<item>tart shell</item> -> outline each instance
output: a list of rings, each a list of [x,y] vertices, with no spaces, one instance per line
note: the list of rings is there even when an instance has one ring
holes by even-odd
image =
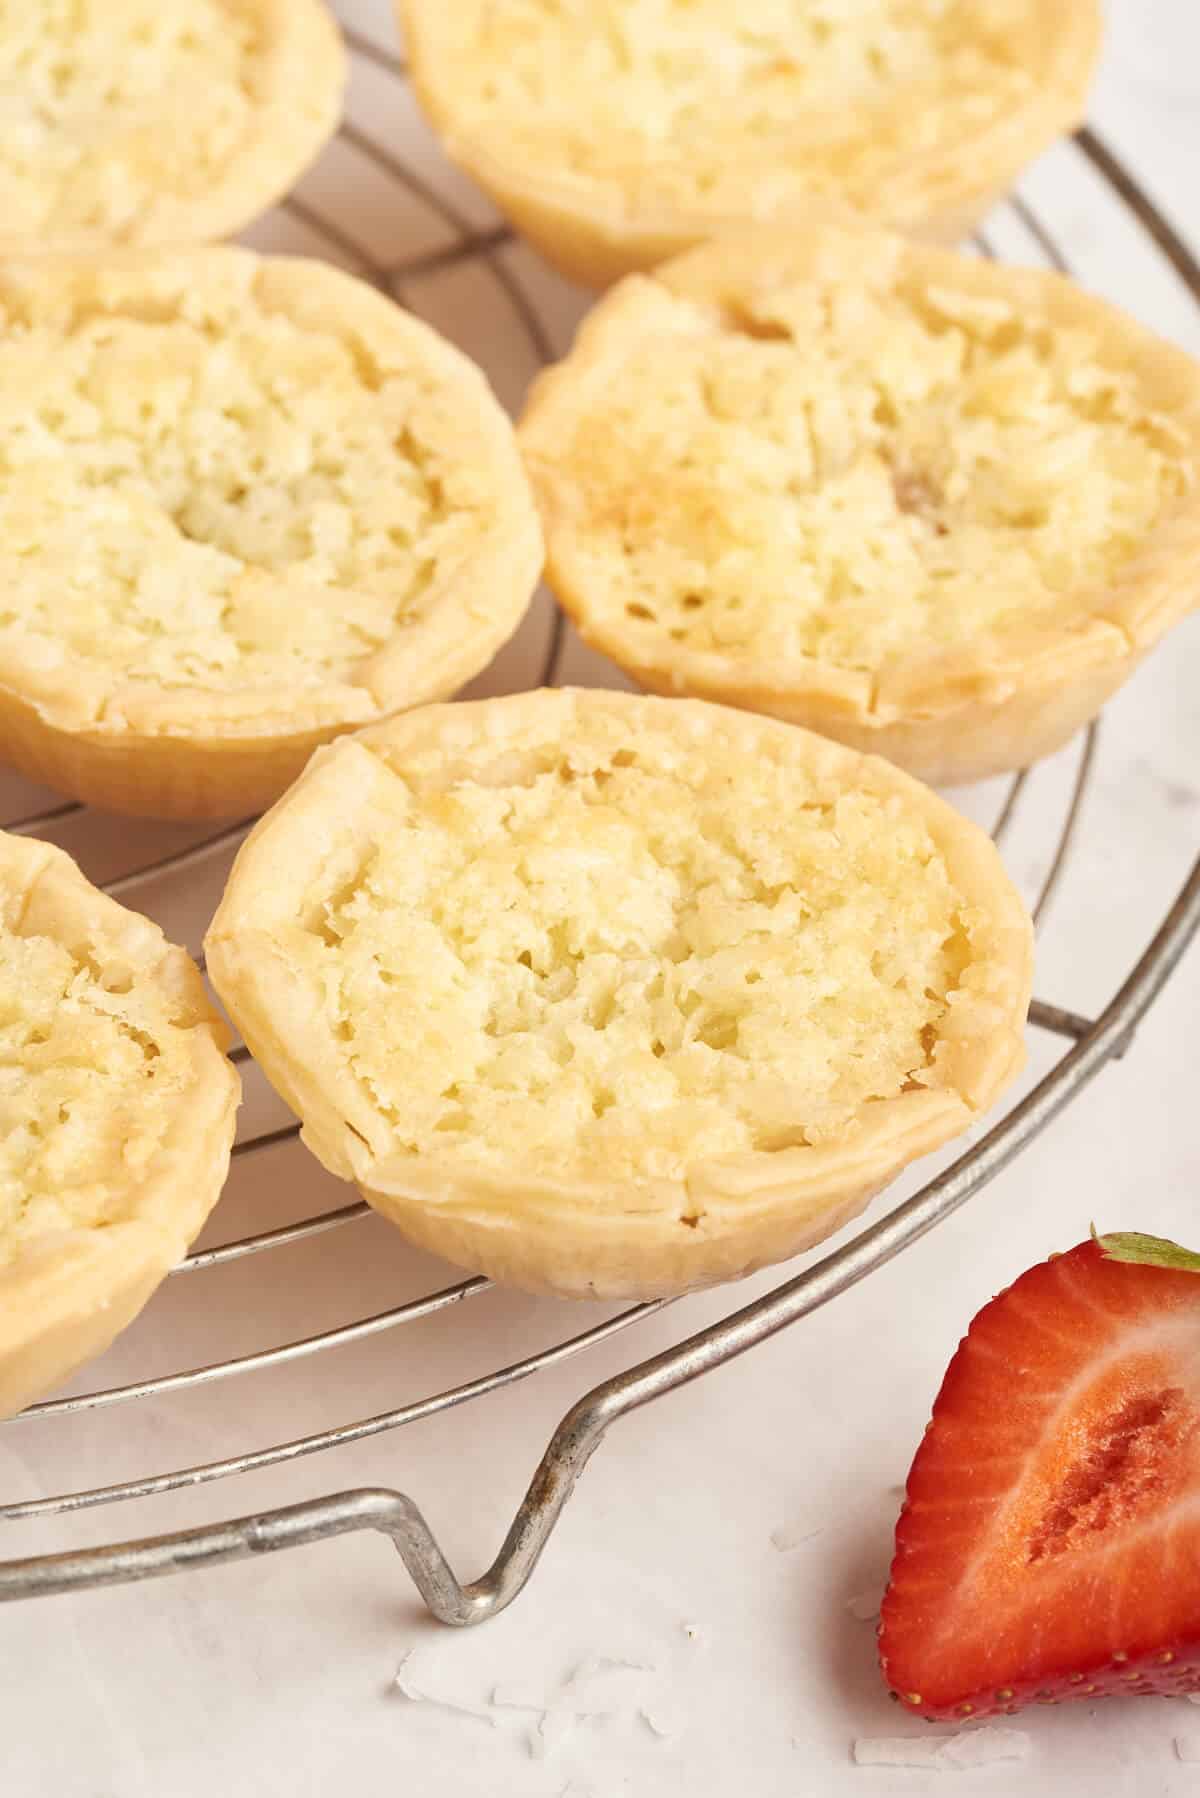
[[[645,207],[615,178],[606,182],[575,179],[550,165],[528,167],[496,147],[496,134],[472,130],[456,87],[452,12],[432,0],[397,0],[415,91],[449,157],[468,173],[552,266],[580,285],[601,289],[632,272],[645,271],[704,242],[754,223],[782,232],[799,229],[817,197],[861,208],[864,219],[933,243],[953,244],[969,233],[1011,188],[1022,170],[1057,139],[1080,124],[1104,31],[1098,0],[1065,0],[1025,30],[1013,54],[1038,68],[1037,82],[1016,108],[985,123],[966,141],[913,150],[895,159],[862,199],[804,188],[800,179],[787,203],[765,200],[748,177],[738,205],[719,210],[701,205],[673,210]]]
[[[207,940],[208,965],[217,990],[267,1075],[300,1118],[305,1142],[332,1173],[357,1183],[366,1198],[417,1243],[465,1267],[531,1291],[600,1298],[658,1297],[734,1278],[809,1248],[854,1215],[903,1167],[965,1130],[1002,1092],[1025,1063],[1023,1028],[1031,982],[1032,936],[1027,915],[988,837],[944,802],[893,767],[782,724],[710,705],[568,689],[415,712],[321,750],[289,794],[262,820],[242,847]],[[292,950],[312,867],[341,868],[371,840],[375,784],[434,752],[453,770],[465,745],[483,741],[503,767],[511,745],[534,725],[567,747],[582,718],[616,719],[634,741],[639,726],[652,724],[711,754],[714,767],[751,757],[781,758],[829,786],[868,792],[921,819],[972,915],[970,980],[956,989],[922,1083],[861,1105],[841,1137],[817,1144],[728,1154],[692,1163],[684,1177],[615,1181],[596,1171],[568,1177],[510,1160],[487,1166],[445,1153],[397,1151],[392,1130],[322,1012],[325,990],[319,975]]]
[[[23,774],[106,811],[170,819],[236,817],[263,810],[289,785],[321,742],[393,711],[449,696],[483,669],[519,625],[539,575],[543,554],[539,525],[510,424],[479,370],[433,331],[365,284],[326,264],[222,247],[58,264],[52,274],[38,264],[9,265],[0,291],[32,312],[57,306],[65,293],[85,313],[144,309],[150,317],[186,312],[190,295],[215,286],[243,292],[299,328],[335,334],[362,360],[428,369],[438,384],[438,453],[488,483],[488,522],[466,552],[448,560],[382,646],[316,687],[220,690],[130,678],[116,669],[108,682],[68,660],[50,677],[34,653],[0,640],[0,755]],[[315,604],[310,589],[297,603]]]
[[[107,253],[119,248],[170,247],[218,240],[236,234],[284,195],[338,127],[347,70],[346,56],[339,28],[321,0],[237,0],[231,11],[250,16],[259,34],[253,69],[254,124],[225,169],[194,196],[151,191],[138,213],[113,230],[48,229],[35,234],[0,229],[0,257],[73,256]],[[164,10],[173,10],[179,0],[161,0]]]
[[[632,276],[607,295],[585,319],[570,355],[536,381],[517,432],[540,506],[547,545],[547,581],[585,639],[653,693],[692,695],[758,711],[819,731],[855,749],[883,756],[929,783],[962,784],[1027,766],[1055,752],[1097,714],[1159,640],[1200,602],[1194,571],[1200,561],[1200,488],[1195,484],[1171,504],[1143,542],[1102,584],[1070,593],[1058,620],[897,653],[866,672],[799,655],[786,666],[748,654],[729,654],[630,630],[589,560],[586,510],[566,462],[572,435],[629,351],[651,329],[665,293],[740,318],[755,295],[777,284],[802,281],[830,257],[852,277],[864,257],[883,281],[915,278],[984,299],[998,294],[1024,314],[1043,317],[1051,326],[1093,332],[1108,363],[1135,376],[1149,403],[1172,421],[1200,470],[1200,364],[1114,307],[1053,272],[994,264],[889,236],[866,234],[842,220],[784,238],[773,231],[744,231],[689,253],[648,276]]]
[[[199,1232],[225,1184],[241,1087],[239,1077],[224,1052],[228,1034],[207,1000],[198,970],[183,950],[166,943],[157,927],[95,890],[65,853],[42,842],[0,834],[0,877],[6,890],[5,906],[21,933],[43,935],[97,961],[116,954],[134,981],[152,983],[171,999],[175,1022],[182,1025],[175,1042],[179,1088],[156,1151],[120,1196],[121,1215],[105,1224],[42,1232],[26,1238],[0,1273],[0,1415],[9,1415],[106,1348],[138,1313]]]

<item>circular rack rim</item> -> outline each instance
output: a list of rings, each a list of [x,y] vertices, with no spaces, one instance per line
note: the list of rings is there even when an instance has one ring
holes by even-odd
[[[212,1525],[79,1550],[0,1561],[0,1600],[13,1600],[121,1583],[220,1564],[369,1528],[391,1537],[428,1608],[445,1624],[473,1625],[504,1609],[523,1590],[591,1454],[617,1419],[728,1362],[822,1306],[890,1260],[965,1203],[1058,1115],[1109,1060],[1118,1057],[1200,927],[1200,858],[1140,959],[1103,1012],[1094,1020],[1035,999],[1029,1022],[1074,1043],[1018,1105],[942,1173],[855,1236],[764,1296],[588,1391],[560,1420],[492,1566],[473,1583],[459,1582],[417,1505],[404,1493],[382,1488],[348,1490]],[[360,1440],[479,1397],[566,1359],[677,1301],[642,1303],[514,1364],[389,1412],[221,1461],[78,1492],[0,1506],[0,1521],[45,1517],[197,1485]],[[552,357],[539,317],[499,252],[515,239],[507,225],[473,235],[459,210],[357,127],[346,123],[341,137],[405,187],[458,236],[458,244],[389,270],[376,265],[342,231],[293,196],[283,205],[383,287],[469,257],[484,259],[521,322],[539,362]],[[474,1277],[368,1318],[259,1352],[153,1379],[31,1406],[20,1418],[46,1418],[117,1405],[284,1363],[431,1315],[487,1291],[490,1281]],[[1200,303],[1200,263],[1090,126],[1075,133],[1075,145]],[[366,1204],[356,1201],[301,1221],[191,1254],[174,1273],[198,1272],[338,1227],[368,1213]],[[1084,735],[1072,790],[1050,866],[1033,910],[1039,921],[1065,872],[1094,762],[1098,733],[1094,723]],[[126,895],[157,874],[183,873],[236,844],[250,826],[244,822],[107,882],[105,891]],[[1019,193],[1008,202],[1051,265],[1064,272],[1067,265],[1050,232]],[[83,810],[66,802],[6,827],[31,835]],[[367,39],[347,33],[352,51],[397,77],[404,66]],[[1011,824],[1029,776],[1015,775],[992,831],[997,841]],[[296,1138],[296,1125],[238,1143],[238,1157],[266,1151]],[[555,612],[542,680],[553,681],[563,645],[564,615]]]

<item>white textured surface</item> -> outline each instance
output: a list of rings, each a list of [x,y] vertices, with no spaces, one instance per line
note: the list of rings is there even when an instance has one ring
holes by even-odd
[[[974,1204],[865,1285],[741,1362],[620,1424],[595,1458],[526,1595],[485,1629],[458,1636],[429,1624],[396,1556],[381,1538],[354,1537],[247,1565],[0,1612],[2,1790],[19,1798],[323,1798],[412,1792],[422,1798],[648,1798],[919,1793],[946,1789],[944,1772],[854,1766],[851,1742],[888,1735],[899,1721],[875,1672],[873,1631],[856,1614],[883,1585],[901,1482],[947,1359],[975,1308],[1024,1266],[1100,1227],[1137,1227],[1195,1241],[1200,1162],[1194,1029],[1200,958],[1194,952],[1126,1057]],[[456,1382],[581,1328],[594,1312],[495,1292],[419,1326],[267,1374],[118,1412],[0,1429],[0,1499],[13,1499],[215,1457],[381,1410]],[[457,1568],[473,1576],[496,1549],[553,1423],[589,1383],[731,1308],[729,1294],[692,1302],[535,1382],[361,1446],[194,1493],[92,1513],[67,1524],[0,1527],[0,1552],[14,1555],[199,1523],[354,1485],[400,1485],[423,1505]],[[1038,992],[1081,1010],[1104,1003],[1184,875],[1200,834],[1200,622],[1179,632],[1110,709],[1081,848],[1042,938]],[[259,1348],[383,1308],[453,1278],[374,1219],[285,1252],[171,1283],[136,1328],[78,1383],[81,1390]],[[1162,204],[1200,239],[1200,18],[1188,0],[1114,0],[1111,46],[1092,116]],[[1183,1707],[1151,1700],[1031,1711],[1020,1791],[1029,1798],[1138,1798],[1195,1791],[1195,1772],[1175,1758]],[[344,143],[300,187],[306,217],[275,215],[252,235],[262,246],[305,248],[344,262],[435,258],[455,241],[453,224]],[[1034,170],[1024,188],[1087,280],[1200,353],[1200,313],[1068,148]],[[528,325],[487,266],[461,262],[402,280],[403,298],[485,362],[506,402],[515,405],[537,362]],[[496,216],[444,163],[391,75],[357,55],[352,116],[478,231]],[[210,1235],[218,1241],[344,1201],[345,1193],[292,1148],[241,1164]],[[1008,851],[1016,877],[1035,888],[1077,751],[1038,773]],[[189,836],[133,825],[60,832],[98,879]],[[581,302],[523,248],[505,248],[500,266],[522,284],[553,347],[564,347]],[[555,1701],[582,1664],[636,1662],[620,1704],[595,1717]],[[196,941],[214,885],[161,880],[144,902],[169,928]],[[479,689],[521,684],[545,648],[550,616],[544,605]],[[386,47],[393,40],[383,0],[346,0],[342,16]],[[1,781],[0,817],[38,810],[36,791]],[[612,679],[607,667],[569,643],[564,677]],[[953,1789],[1007,1791],[1004,1769],[957,1772]],[[1001,216],[993,236],[1009,255],[1032,254],[1018,221]],[[253,1084],[246,1131],[280,1121],[278,1107]],[[981,818],[996,811],[995,787],[959,797]],[[566,1718],[531,1757],[539,1711]],[[407,1653],[407,1683],[442,1700],[405,1698],[393,1681]],[[1032,1073],[1046,1069],[1058,1045],[1035,1036]],[[529,1711],[496,1702],[496,1688],[532,1697]],[[761,1276],[736,1301],[773,1284]]]

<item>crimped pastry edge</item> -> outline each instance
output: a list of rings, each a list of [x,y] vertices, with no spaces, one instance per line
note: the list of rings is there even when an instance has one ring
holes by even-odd
[[[874,674],[853,672],[810,658],[796,659],[782,679],[778,665],[675,644],[639,642],[592,608],[593,579],[580,552],[579,508],[569,479],[561,473],[561,451],[592,390],[603,390],[607,370],[619,362],[661,290],[717,307],[783,279],[801,279],[828,254],[863,258],[890,279],[919,275],[968,294],[999,294],[1062,325],[1098,331],[1108,355],[1125,362],[1191,439],[1200,466],[1200,364],[1119,309],[1052,271],[992,263],[863,228],[845,218],[812,220],[804,233],[749,228],[692,251],[646,276],[632,275],[600,300],[583,322],[569,356],[537,378],[518,424],[518,438],[540,507],[547,544],[547,581],[584,638],[652,692],[694,695],[775,716],[828,735],[855,749],[883,756],[925,781],[960,784],[1027,766],[1059,749],[1104,706],[1163,635],[1200,603],[1194,572],[1200,561],[1200,486],[1179,502],[1103,589],[1076,595],[1061,628],[1038,627],[890,660]]]
[[[959,1134],[993,1103],[1025,1064],[1023,1027],[1032,977],[1032,935],[1027,915],[989,838],[942,800],[896,768],[780,722],[700,701],[671,701],[593,690],[556,689],[405,714],[320,750],[293,789],[256,827],[240,851],[206,941],[209,971],[218,992],[268,1077],[302,1120],[304,1142],[331,1172],[357,1183],[365,1198],[423,1247],[510,1285],[574,1297],[653,1297],[708,1286],[802,1251],[840,1227],[907,1164]],[[388,1133],[332,1037],[313,1031],[319,997],[274,935],[301,900],[310,861],[370,838],[373,781],[386,779],[377,750],[401,763],[408,746],[464,743],[479,729],[501,750],[510,729],[539,711],[545,728],[567,742],[580,707],[621,712],[634,730],[639,713],[704,740],[717,735],[723,754],[798,754],[846,784],[901,798],[921,816],[948,862],[954,883],[985,910],[972,967],[988,970],[980,990],[961,989],[940,1040],[947,1045],[927,1087],[861,1108],[861,1125],[848,1142],[716,1158],[691,1170],[686,1181],[661,1181],[630,1193],[601,1179],[565,1181],[514,1168],[468,1169],[450,1158],[389,1156]]]
[[[631,272],[646,271],[703,243],[756,221],[782,233],[801,228],[817,196],[799,193],[785,206],[765,211],[751,190],[737,213],[689,212],[635,213],[623,191],[605,191],[545,168],[516,167],[483,136],[458,127],[452,61],[440,42],[446,14],[438,0],[394,0],[404,35],[415,93],[449,157],[478,183],[516,227],[561,274],[585,287],[604,288]],[[970,232],[1009,190],[1022,170],[1055,141],[1082,123],[1089,88],[1102,44],[1104,25],[1100,0],[1058,0],[1051,17],[1039,21],[1039,38],[1056,31],[1052,57],[1038,84],[1019,107],[989,123],[967,141],[908,155],[877,182],[866,219],[933,243],[953,243]]]
[[[140,977],[172,988],[187,1009],[192,1082],[175,1109],[166,1134],[133,1196],[137,1211],[127,1220],[101,1228],[83,1228],[34,1238],[0,1272],[0,1416],[10,1415],[108,1347],[141,1309],[202,1228],[225,1183],[241,1090],[240,1078],[225,1054],[228,1032],[209,1003],[198,970],[184,950],[166,942],[157,926],[96,890],[65,852],[45,843],[0,833],[0,877],[20,884],[26,891],[24,915],[36,904],[44,934],[86,939],[100,925],[118,933]]]
[[[448,697],[484,668],[520,625],[540,573],[544,551],[536,510],[508,420],[479,369],[435,331],[353,276],[324,263],[224,246],[169,252],[152,251],[42,265],[10,263],[0,277],[5,287],[61,289],[68,282],[118,298],[151,290],[157,300],[184,296],[192,286],[223,279],[253,288],[299,322],[352,334],[364,354],[388,343],[434,367],[448,394],[447,441],[473,464],[485,459],[498,496],[497,515],[506,521],[424,596],[403,630],[360,666],[355,681],[274,697],[163,689],[154,683],[64,683],[61,694],[29,691],[14,660],[0,656],[0,753],[19,772],[106,811],[162,818],[223,818],[263,810],[299,775],[314,748],[333,736],[396,710]]]

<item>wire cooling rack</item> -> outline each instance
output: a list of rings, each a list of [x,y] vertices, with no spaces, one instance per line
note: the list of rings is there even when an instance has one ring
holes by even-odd
[[[1030,1024],[1070,1045],[1037,1084],[988,1133],[911,1197],[765,1295],[588,1391],[559,1422],[491,1569],[471,1584],[459,1582],[416,1504],[402,1492],[380,1488],[349,1490],[201,1527],[0,1562],[0,1599],[19,1599],[135,1580],[231,1561],[369,1528],[391,1537],[430,1610],[446,1624],[475,1624],[507,1606],[522,1591],[588,1459],[615,1420],[748,1350],[823,1305],[874,1271],[961,1206],[1050,1124],[1110,1059],[1119,1055],[1200,925],[1200,860],[1108,1006],[1091,1018],[1037,998]],[[503,398],[515,400],[530,371],[562,351],[583,303],[517,246],[509,228],[444,164],[414,118],[403,63],[372,36],[348,30],[353,69],[349,118],[325,158],[251,238],[262,247],[314,252],[352,269],[432,320],[484,360]],[[155,1497],[288,1462],[393,1430],[523,1381],[641,1323],[673,1300],[634,1307],[476,1378],[356,1421],[153,1475],[0,1505],[0,1522],[56,1518],[102,1505]],[[4,1431],[21,1431],[27,1419],[72,1419],[289,1364],[408,1325],[483,1294],[490,1282],[472,1277],[373,1314],[253,1353],[32,1406]],[[1200,265],[1095,131],[1083,129],[1069,149],[1200,305]],[[222,1268],[360,1221],[369,1208],[354,1201],[192,1253],[175,1277],[219,1282]],[[250,827],[244,823],[144,862],[103,883],[109,893],[136,904],[150,882],[218,869]],[[584,673],[612,679],[614,671],[592,667],[560,615],[542,598],[523,633],[523,668],[545,684]],[[1038,923],[1068,873],[1084,802],[1098,762],[1098,727],[1083,734],[1033,912]],[[982,254],[994,254],[994,231],[1062,271],[1068,266],[1045,214],[1018,193],[975,241]],[[992,836],[1004,840],[1041,776],[1036,772],[1012,778],[993,822]],[[62,803],[13,820],[8,830],[49,835],[78,820],[85,808]],[[486,274],[496,303],[486,309],[487,343],[476,342],[459,285]],[[288,1125],[237,1142],[238,1163],[292,1143],[298,1127]]]

